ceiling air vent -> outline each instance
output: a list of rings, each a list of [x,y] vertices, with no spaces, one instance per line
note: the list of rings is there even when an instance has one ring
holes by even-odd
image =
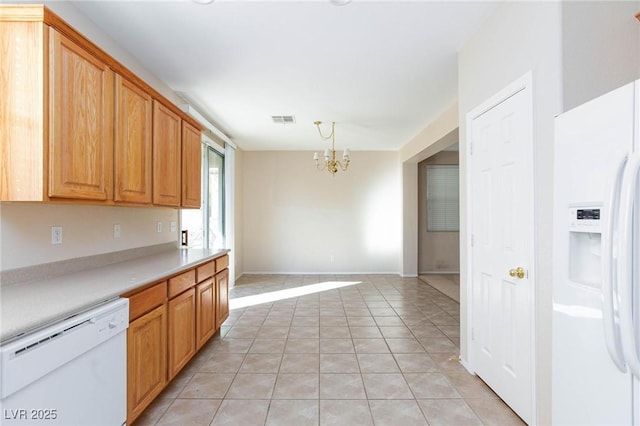
[[[289,124],[295,124],[295,117],[291,115],[280,115],[276,116],[272,116],[273,123],[286,125]]]

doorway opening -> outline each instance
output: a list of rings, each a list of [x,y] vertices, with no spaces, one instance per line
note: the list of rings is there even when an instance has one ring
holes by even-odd
[[[420,279],[456,301],[460,302],[460,257],[459,230],[460,226],[459,211],[459,160],[458,141],[418,163],[418,274]]]

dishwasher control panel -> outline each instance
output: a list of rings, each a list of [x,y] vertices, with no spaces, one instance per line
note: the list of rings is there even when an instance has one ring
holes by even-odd
[[[106,314],[92,320],[97,326],[97,331],[100,336],[108,337],[116,334],[122,331],[128,327],[128,316],[127,312],[120,310]]]

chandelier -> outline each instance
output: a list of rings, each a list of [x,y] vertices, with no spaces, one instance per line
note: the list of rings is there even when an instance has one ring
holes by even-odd
[[[323,164],[320,163],[318,153],[315,151],[313,158],[316,164],[317,169],[321,171],[326,169],[328,171],[333,175],[338,172],[339,169],[346,171],[350,163],[350,150],[346,148],[343,152],[343,162],[336,159],[335,142],[335,122],[332,122],[331,133],[327,136],[323,136],[320,126],[323,123],[320,121],[315,121],[314,123],[317,127],[321,138],[324,140],[331,140],[331,149],[325,149],[324,154],[324,160]]]

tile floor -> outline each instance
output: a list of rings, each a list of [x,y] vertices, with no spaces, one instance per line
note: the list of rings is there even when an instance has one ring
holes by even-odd
[[[460,274],[424,274],[419,276],[420,279],[459,303],[460,300]]]
[[[385,275],[313,276],[243,276],[230,291],[232,303],[240,306],[258,295],[279,297],[285,291],[301,290],[310,293],[233,309],[221,330],[184,369],[141,416],[134,425],[324,425],[507,425],[524,423],[480,380],[468,374],[457,361],[459,341],[459,304],[422,281]],[[321,284],[341,281],[343,287],[314,292]],[[343,282],[358,282],[346,286]]]

